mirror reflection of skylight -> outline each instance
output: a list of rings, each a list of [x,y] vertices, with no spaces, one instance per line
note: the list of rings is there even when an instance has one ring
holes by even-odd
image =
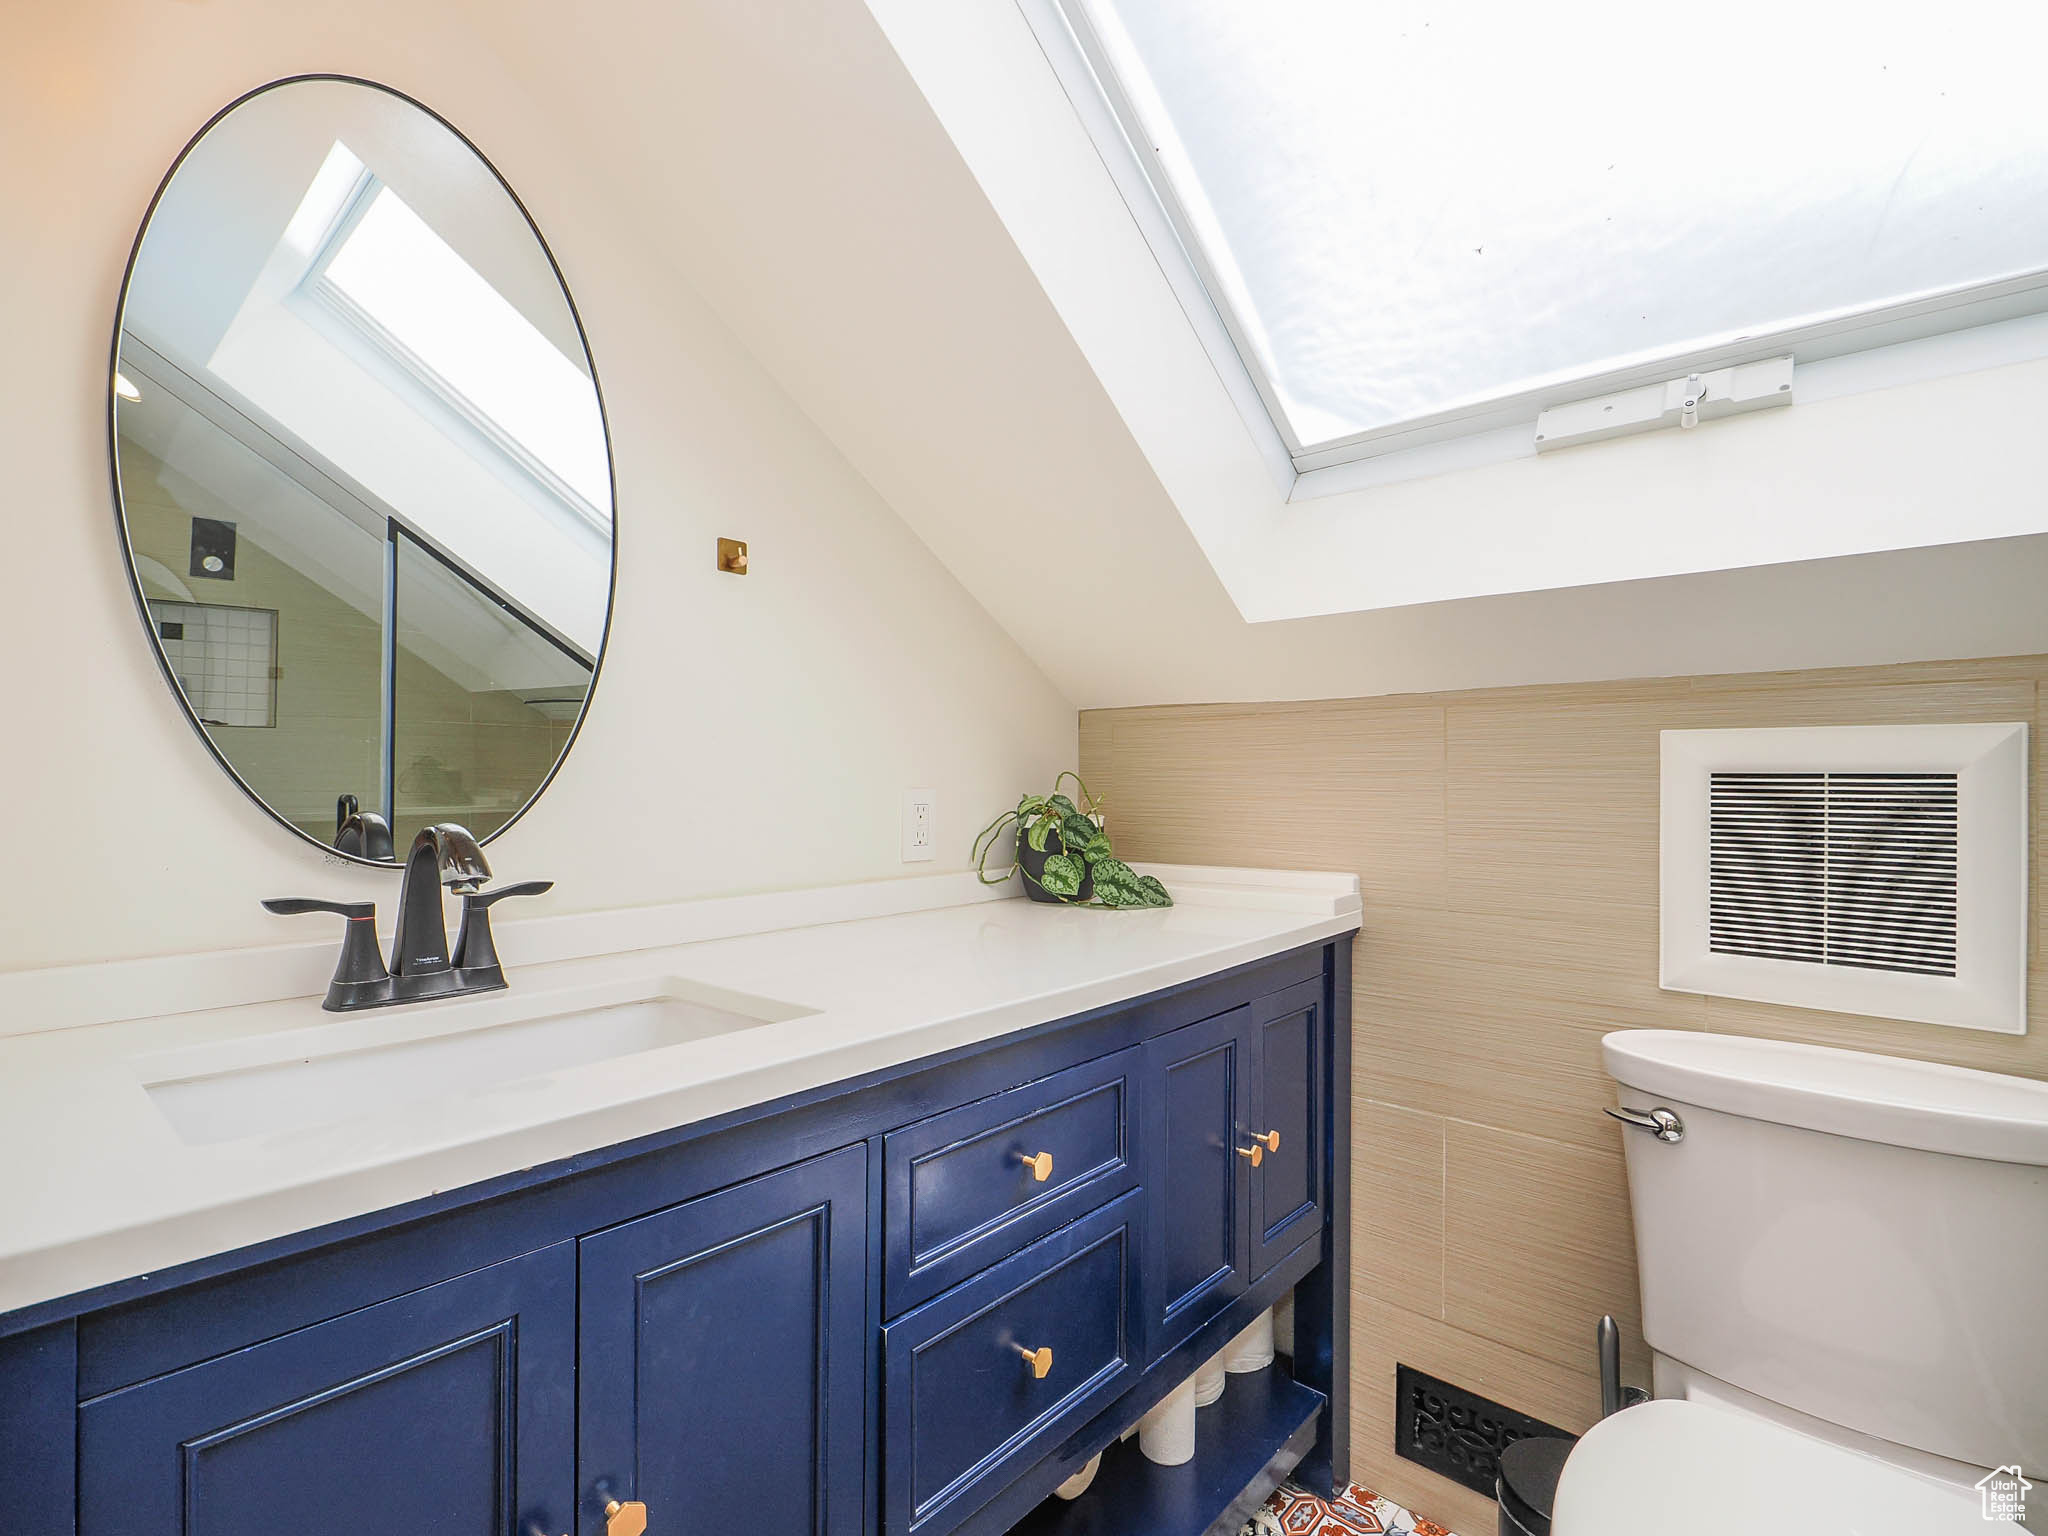
[[[380,186],[324,270],[326,279],[450,392],[559,481],[600,518],[609,521],[611,506],[606,437],[593,381],[387,186]]]
[[[328,234],[366,173],[363,162],[339,140],[334,141],[284,231],[283,244],[294,252],[310,259]]]
[[[1616,368],[2048,266],[2048,115],[2040,111],[2039,61],[2048,55],[2048,6],[1960,0],[1944,5],[1723,0],[1707,8],[1598,0],[1567,6],[1417,0],[1067,0],[1094,34],[1207,266],[1207,277],[1297,450]]]

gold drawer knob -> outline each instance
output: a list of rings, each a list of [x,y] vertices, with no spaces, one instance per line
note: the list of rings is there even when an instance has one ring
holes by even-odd
[[[1275,1130],[1260,1134],[1254,1133],[1250,1138],[1255,1142],[1262,1144],[1266,1151],[1276,1153],[1280,1150],[1281,1140],[1281,1134]]]
[[[1019,1353],[1032,1375],[1033,1379],[1042,1380],[1049,1374],[1053,1364],[1053,1350],[1048,1346],[1033,1350],[1022,1345],[1013,1343],[1012,1347]]]
[[[647,1507],[644,1502],[611,1500],[605,1505],[606,1524],[605,1528],[606,1536],[642,1536],[647,1528]]]
[[[1049,1152],[1043,1151],[1035,1154],[1019,1153],[1015,1154],[1018,1160],[1030,1173],[1035,1182],[1044,1183],[1049,1179],[1053,1171],[1054,1164],[1053,1155]]]
[[[1265,1155],[1265,1147],[1256,1143],[1253,1147],[1237,1149],[1239,1156],[1249,1159],[1253,1167],[1257,1168],[1261,1166]]]

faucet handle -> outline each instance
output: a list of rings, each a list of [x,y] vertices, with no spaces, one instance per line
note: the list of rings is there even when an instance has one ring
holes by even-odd
[[[264,909],[279,915],[330,913],[347,918],[341,952],[322,1007],[331,1012],[374,1005],[387,999],[391,977],[378,947],[374,902],[337,902],[311,898],[276,898],[263,900]]]
[[[520,897],[541,895],[552,889],[554,882],[549,879],[516,883],[493,890],[468,893],[465,897],[465,906],[472,906],[478,909],[486,909],[498,902],[509,897]]]
[[[497,902],[510,897],[537,896],[551,890],[554,882],[543,880],[522,882],[488,891],[469,891],[464,893],[460,925],[454,951],[454,967],[472,975],[487,971],[502,974],[489,919],[489,909]]]
[[[375,902],[340,902],[309,898],[272,898],[263,900],[261,904],[266,910],[279,915],[299,915],[319,912],[340,915],[352,921],[375,920]]]

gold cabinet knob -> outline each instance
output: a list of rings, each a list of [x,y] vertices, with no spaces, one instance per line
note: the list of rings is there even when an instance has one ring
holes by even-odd
[[[647,1528],[647,1507],[644,1502],[611,1500],[605,1505],[606,1524],[605,1528],[606,1536],[642,1536]]]
[[[1278,1153],[1281,1143],[1281,1134],[1276,1130],[1261,1134],[1254,1133],[1251,1138],[1254,1142],[1262,1144],[1266,1151]]]
[[[1253,1167],[1257,1168],[1261,1166],[1266,1151],[1262,1144],[1256,1144],[1251,1147],[1237,1149],[1239,1156],[1249,1159]]]
[[[1032,1375],[1033,1379],[1042,1380],[1049,1374],[1053,1364],[1053,1350],[1048,1346],[1032,1349],[1013,1343],[1012,1347],[1019,1353]]]
[[[1031,1174],[1035,1182],[1043,1183],[1049,1179],[1053,1171],[1054,1162],[1052,1153],[1043,1151],[1035,1154],[1019,1153],[1015,1154],[1018,1160]]]

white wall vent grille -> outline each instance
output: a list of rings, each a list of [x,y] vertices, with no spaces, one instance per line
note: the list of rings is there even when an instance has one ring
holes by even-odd
[[[2025,726],[2016,724],[1665,732],[1663,736],[1663,985],[1669,989],[2024,1033],[2027,876]]]
[[[1954,977],[1957,958],[1957,774],[1833,774],[1715,773],[1710,776],[1709,946],[1712,952]]]

